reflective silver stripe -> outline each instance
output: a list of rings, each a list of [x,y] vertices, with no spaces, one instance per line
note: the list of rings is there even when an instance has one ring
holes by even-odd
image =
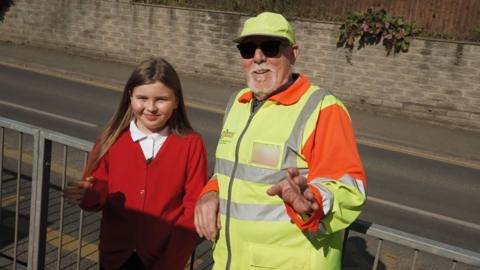
[[[286,212],[285,206],[283,204],[275,205],[253,204],[243,204],[231,202],[230,206],[231,210],[230,213],[230,217],[241,220],[262,221],[290,221],[290,218]],[[223,199],[220,199],[220,214],[226,215],[227,200]]]
[[[323,184],[319,182],[315,182],[311,181],[310,185],[317,189],[320,193],[322,197],[322,205],[323,211],[325,216],[329,214],[333,206],[334,198],[333,193],[324,186],[323,185]]]
[[[355,178],[348,174],[345,174],[339,179],[343,184],[355,187],[358,190],[364,195],[365,195],[365,189],[363,183],[363,181],[359,179],[355,179]]]
[[[365,196],[366,196],[366,192],[364,184],[362,180],[358,179],[356,179],[356,180],[358,187],[359,191]]]
[[[324,182],[337,181],[337,180],[330,178],[324,178],[318,177],[320,178],[315,178],[309,183],[311,184],[316,182],[320,183]]]
[[[235,92],[230,98],[227,104],[223,118],[223,119],[222,123],[225,124],[225,121],[231,109],[234,102],[237,98],[237,96],[242,90]]]
[[[270,169],[257,167],[238,163],[235,174],[235,178],[237,178],[248,181],[259,183],[271,184],[279,182],[279,181],[287,176],[286,171],[278,171]],[[230,176],[233,170],[235,163],[232,161],[217,158],[215,166],[216,173],[219,173],[228,176]]]
[[[365,188],[362,180],[353,178],[350,174],[346,174],[341,177],[337,180],[339,181],[344,184],[350,186],[354,187],[358,190],[364,195],[366,194],[365,192]],[[309,183],[311,184],[316,182],[318,183],[334,181],[338,181],[334,179],[326,178],[316,178]]]
[[[283,167],[280,171],[243,164],[238,163],[236,168],[235,177],[236,178],[251,182],[268,184],[272,184],[277,183],[287,177],[287,171],[288,167]],[[224,174],[222,175],[230,176],[233,170],[235,164],[231,161],[223,159],[217,158],[215,166],[215,173]],[[300,169],[299,172],[302,175],[308,175],[308,169]]]
[[[297,163],[296,160],[297,156],[301,156],[302,140],[302,135],[307,121],[326,95],[330,93],[323,89],[319,89],[313,92],[305,104],[296,121],[293,127],[290,135],[286,142],[285,146],[285,154],[284,167],[297,167]]]

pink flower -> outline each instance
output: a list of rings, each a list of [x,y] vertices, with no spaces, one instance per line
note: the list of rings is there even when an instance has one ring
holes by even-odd
[[[367,32],[369,31],[369,26],[367,24],[363,23],[361,27],[362,29],[362,31]]]

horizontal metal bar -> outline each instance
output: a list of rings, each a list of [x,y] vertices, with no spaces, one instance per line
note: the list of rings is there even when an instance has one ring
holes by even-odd
[[[35,126],[20,122],[6,118],[0,116],[0,126],[9,129],[21,132],[30,135],[34,135],[41,129]]]
[[[358,220],[349,228],[352,230],[392,242],[396,244],[425,252],[436,255],[467,264],[476,266],[480,266],[480,253],[475,252],[429,239],[387,227],[360,220]]]
[[[58,132],[40,128],[35,126],[13,120],[5,118],[0,116],[0,127],[5,127],[5,128],[31,135],[36,135],[39,131],[42,133],[42,137],[46,139],[51,141],[69,146],[74,148],[88,152],[92,150],[94,143],[90,141],[85,140]]]
[[[53,142],[62,144],[71,147],[88,152],[92,150],[94,143],[89,141],[85,140],[75,137],[63,134],[58,132],[47,130],[41,130],[42,137]]]

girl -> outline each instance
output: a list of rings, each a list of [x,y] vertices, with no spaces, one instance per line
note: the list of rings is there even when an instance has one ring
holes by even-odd
[[[118,110],[97,140],[82,180],[71,183],[64,191],[64,197],[87,211],[102,211],[100,234],[100,264],[103,269],[183,269],[197,242],[198,238],[193,224],[194,206],[199,194],[207,179],[207,162],[205,148],[200,136],[194,132],[187,118],[179,77],[171,65],[163,59],[155,58],[141,63],[133,72],[126,84]]]

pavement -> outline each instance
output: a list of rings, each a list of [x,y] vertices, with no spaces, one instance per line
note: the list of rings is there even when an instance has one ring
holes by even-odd
[[[480,132],[476,132],[459,129],[453,129],[414,120],[382,116],[371,112],[349,108],[357,140],[360,145],[366,145],[427,158],[480,170]],[[92,84],[116,91],[121,91],[135,64],[129,63],[114,62],[98,57],[92,57],[82,56],[63,51],[32,47],[4,42],[0,42],[0,64],[12,67],[20,68],[44,74]],[[230,94],[243,87],[241,84],[214,80],[210,78],[193,77],[180,72],[186,105],[222,114]]]

